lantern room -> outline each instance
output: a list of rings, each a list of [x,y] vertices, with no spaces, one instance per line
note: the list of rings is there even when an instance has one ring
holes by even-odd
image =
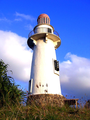
[[[48,15],[46,14],[43,14],[39,15],[39,16],[37,20],[37,24],[50,24],[50,19]]]
[[[37,19],[37,26],[34,27],[34,31],[35,35],[37,33],[52,33],[52,35],[54,30],[53,26],[50,25],[50,19],[48,15],[46,14],[40,14]]]

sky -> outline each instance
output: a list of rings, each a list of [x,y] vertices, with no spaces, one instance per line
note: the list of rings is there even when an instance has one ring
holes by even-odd
[[[50,17],[50,23],[59,34],[59,35],[61,39],[61,45],[56,51],[57,60],[59,61],[60,65],[60,77],[61,89],[63,96],[67,95],[69,99],[70,97],[71,99],[74,95],[75,97],[76,98],[81,98],[90,99],[90,0],[42,0],[31,0],[0,0],[0,59],[2,59],[5,63],[9,65],[8,69],[13,71],[13,73],[7,73],[9,74],[14,78],[15,82],[16,85],[20,85],[22,89],[28,91],[28,82],[30,78],[31,64],[33,52],[28,46],[27,43],[28,35],[33,29],[37,24],[37,19],[40,14],[45,13]]]

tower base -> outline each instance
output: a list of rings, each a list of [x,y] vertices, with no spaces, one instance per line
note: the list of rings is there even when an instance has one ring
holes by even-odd
[[[56,94],[39,94],[35,95],[29,95],[27,101],[27,105],[33,105],[34,104],[40,106],[40,105],[43,106],[50,104],[52,107],[52,105],[56,105],[60,107],[62,107],[62,106],[67,104],[68,105],[76,105],[76,109],[77,107],[77,103],[78,99],[66,99],[64,96]]]
[[[33,105],[31,104],[42,105],[47,105],[48,104],[53,105],[54,104],[60,106],[60,107],[64,105],[64,101],[66,98],[64,96],[55,94],[39,94],[35,95],[29,95],[27,101],[27,105]]]

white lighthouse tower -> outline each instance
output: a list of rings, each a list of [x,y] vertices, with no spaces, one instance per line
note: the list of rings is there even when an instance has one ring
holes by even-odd
[[[31,74],[29,84],[29,92],[31,95],[44,94],[56,94],[61,95],[60,79],[59,74],[59,63],[56,59],[56,55],[55,50],[56,49],[60,46],[61,42],[61,41],[57,32],[55,32],[54,27],[50,25],[50,19],[48,15],[46,14],[40,14],[37,20],[37,24],[34,28],[33,31],[30,32],[28,38],[28,42],[27,40],[28,45],[33,51],[32,65],[31,70]]]

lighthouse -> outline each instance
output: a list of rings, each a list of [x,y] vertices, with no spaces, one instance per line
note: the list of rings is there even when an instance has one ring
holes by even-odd
[[[55,31],[53,26],[51,25],[50,24],[50,19],[48,15],[46,14],[40,14],[37,19],[37,24],[31,32],[29,33],[27,43],[29,47],[33,50],[33,55],[32,60],[31,71],[29,83],[29,94],[33,95],[44,94],[55,94],[62,95],[61,92],[60,80],[59,65],[59,60],[58,62],[56,58],[56,54],[55,50],[60,46],[61,42],[61,40],[58,33]]]

